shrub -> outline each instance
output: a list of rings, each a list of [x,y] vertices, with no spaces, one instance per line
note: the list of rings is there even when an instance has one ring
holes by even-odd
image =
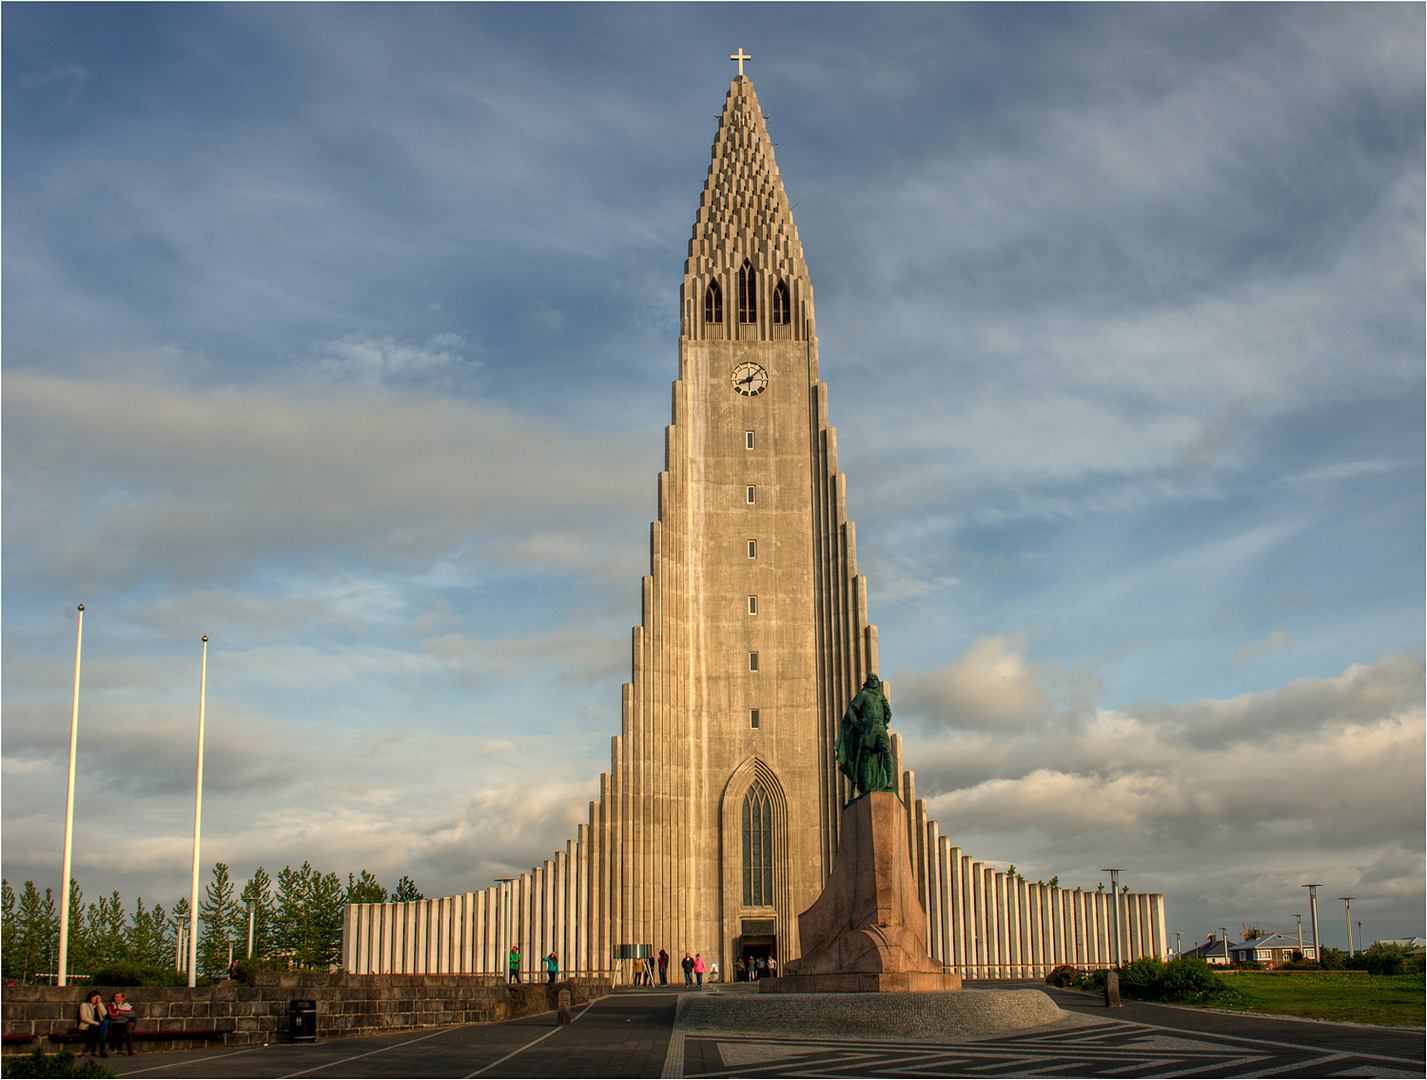
[[[89,985],[97,987],[146,986],[181,986],[187,983],[186,973],[171,968],[129,961],[115,961],[96,970],[89,981]]]
[[[1157,986],[1166,966],[1162,960],[1152,956],[1142,956],[1117,969],[1122,982],[1143,984],[1152,988]]]
[[[1172,1001],[1195,1003],[1204,1002],[1214,998],[1232,995],[1227,985],[1201,957],[1179,957],[1164,966],[1156,985],[1159,996]]]
[[[1378,943],[1372,945],[1355,959],[1361,961],[1361,968],[1371,974],[1389,976],[1406,974],[1417,969],[1417,965],[1410,961],[1405,949],[1401,945]]]
[[[99,1061],[92,1058],[85,1062],[77,1062],[73,1048],[65,1047],[53,1055],[46,1055],[41,1047],[37,1047],[30,1055],[7,1057],[0,1068],[0,1075],[6,1078],[53,1077],[112,1077],[114,1073]]]
[[[1264,964],[1257,960],[1245,960],[1237,962],[1234,966],[1237,970],[1256,971],[1264,970]]]
[[[1084,989],[1099,992],[1103,992],[1105,988],[1106,976],[1106,970],[1097,970],[1088,974],[1083,980],[1081,986]]]
[[[1083,978],[1083,973],[1077,968],[1071,965],[1062,964],[1055,967],[1046,977],[1047,984],[1058,987],[1072,987],[1079,986]]]
[[[1280,964],[1276,970],[1285,971],[1321,971],[1322,967],[1317,961],[1305,958],[1299,957],[1291,961]]]

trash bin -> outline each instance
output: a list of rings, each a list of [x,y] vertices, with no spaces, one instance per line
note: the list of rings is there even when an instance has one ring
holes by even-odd
[[[316,1042],[316,1002],[312,999],[295,999],[290,1002],[289,1011],[289,1031],[290,1039],[293,1043]]]

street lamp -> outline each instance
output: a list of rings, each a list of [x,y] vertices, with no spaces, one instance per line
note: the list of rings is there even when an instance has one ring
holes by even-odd
[[[1115,967],[1122,966],[1121,930],[1119,906],[1118,874],[1126,868],[1101,868],[1101,872],[1111,873],[1112,877],[1112,887],[1111,891],[1113,914],[1113,925],[1115,940],[1113,955],[1113,962]]]
[[[250,896],[246,901],[248,916],[247,959],[251,961],[253,957],[255,942],[255,916],[259,898]]]
[[[1228,945],[1229,940],[1227,927],[1220,927],[1221,933],[1223,936],[1224,950],[1226,965],[1230,960]]]
[[[1353,897],[1340,897],[1345,903],[1345,916],[1347,924],[1348,946],[1348,954],[1350,957],[1356,955],[1353,946],[1352,919],[1351,920],[1350,902]]]
[[[1322,961],[1320,942],[1318,911],[1316,890],[1323,883],[1315,883],[1302,885],[1310,891],[1310,906],[1314,948],[1314,959],[1321,963]]]
[[[77,740],[77,725],[84,604],[79,604],[69,752],[61,896],[60,901],[60,922],[57,961],[53,969],[56,974],[55,986],[67,986],[70,893],[71,889],[72,838]]]
[[[1302,913],[1293,913],[1297,921],[1298,953],[1301,959],[1303,955],[1302,920]]]

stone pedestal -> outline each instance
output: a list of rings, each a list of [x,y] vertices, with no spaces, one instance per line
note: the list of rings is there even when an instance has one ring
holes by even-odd
[[[929,956],[924,938],[926,917],[909,857],[904,810],[895,792],[877,792],[859,797],[842,809],[838,850],[831,877],[817,901],[798,917],[803,956],[785,965],[783,976],[759,981],[760,993],[909,991],[944,991],[961,989],[961,976],[944,973],[942,965]]]

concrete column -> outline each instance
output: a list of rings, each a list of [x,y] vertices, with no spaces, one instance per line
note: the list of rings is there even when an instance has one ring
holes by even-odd
[[[994,882],[996,901],[997,927],[996,941],[997,947],[997,976],[1003,978],[1010,976],[1010,921],[1007,888],[1008,883],[1006,874],[999,871],[995,873]]]
[[[579,970],[588,973],[592,967],[590,942],[593,929],[589,907],[589,873],[590,837],[588,824],[581,824],[577,833],[576,853],[575,898],[577,934],[577,950]]]
[[[949,959],[956,967],[956,972],[964,977],[969,976],[964,967],[966,960],[964,939],[965,917],[963,902],[963,876],[961,870],[962,858],[960,846],[951,846],[948,840],[943,839],[946,849],[949,901],[948,938],[950,945]]]
[[[1083,894],[1081,888],[1076,888],[1070,895],[1070,920],[1073,963],[1079,966],[1083,965],[1086,957]]]
[[[966,970],[962,972],[964,978],[976,978],[976,928],[974,894],[974,866],[970,856],[962,855],[961,860],[962,909],[963,919],[961,928],[964,963]]]
[[[1050,905],[1051,940],[1050,963],[1056,965],[1063,963],[1065,959],[1064,936],[1064,925],[1062,895],[1058,886],[1052,887],[1048,886]]]
[[[927,868],[926,909],[928,927],[927,942],[929,954],[935,958],[944,962],[942,939],[942,913],[944,909],[944,883],[940,871],[939,831],[937,821],[925,820],[923,831],[925,838],[926,864]],[[920,809],[919,817],[925,819],[925,802],[922,799],[919,803]]]
[[[987,950],[987,922],[985,905],[984,864],[980,862],[973,862],[971,866],[971,885],[974,907],[974,937],[975,941],[974,962],[974,978],[986,978]]]
[[[1007,963],[1010,976],[1016,978],[1024,977],[1022,970],[1023,960],[1021,946],[1021,926],[1019,896],[1020,884],[1016,875],[1008,873],[1006,877]]]
[[[928,872],[929,866],[927,854],[928,821],[925,800],[917,799],[915,804],[907,804],[913,809],[915,840],[915,846],[910,849],[918,881],[920,896],[927,923],[923,928],[923,937],[929,946],[932,941],[931,929],[932,895],[931,881]]]
[[[1036,977],[1040,972],[1040,967],[1044,959],[1044,936],[1042,931],[1041,904],[1042,885],[1027,883],[1029,905],[1030,931],[1030,960],[1032,965],[1031,976]]]
[[[987,967],[983,977],[999,977],[999,972],[999,940],[999,915],[995,885],[995,869],[987,865],[983,871],[986,943],[986,961]]]

